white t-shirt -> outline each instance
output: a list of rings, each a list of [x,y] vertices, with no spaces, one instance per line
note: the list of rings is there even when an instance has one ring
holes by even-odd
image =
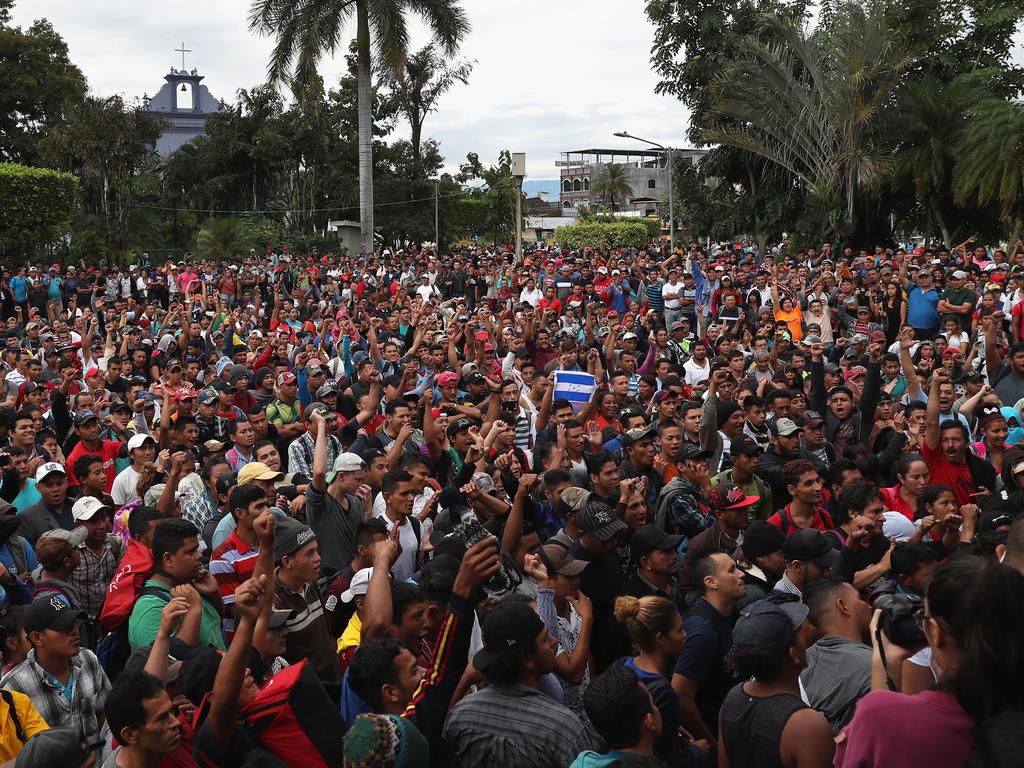
[[[531,292],[524,288],[521,292],[519,302],[527,302],[536,308],[542,299],[544,294],[540,289],[535,287],[535,289]]]
[[[402,551],[393,564],[391,570],[394,579],[398,581],[405,581],[412,577],[416,571],[417,557],[421,544],[417,539],[413,522],[408,521],[399,528],[399,541]],[[384,513],[376,516],[381,518],[385,521],[390,535],[395,524]]]
[[[683,284],[679,283],[673,284],[667,283],[662,286],[662,295],[664,300],[665,308],[674,310],[680,308],[680,304],[678,296],[683,294]],[[677,298],[671,299],[665,298],[667,294],[677,294]]]
[[[116,505],[122,506],[140,498],[137,493],[136,489],[140,474],[129,465],[116,476],[111,489],[111,497]]]
[[[703,366],[697,365],[692,357],[684,363],[683,367],[685,374],[686,383],[691,386],[696,386],[708,380],[710,372],[710,363],[706,358]]]

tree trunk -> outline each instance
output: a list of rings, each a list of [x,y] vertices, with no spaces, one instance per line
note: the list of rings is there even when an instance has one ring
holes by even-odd
[[[358,79],[357,83],[359,163],[360,215],[361,243],[372,253],[374,247],[373,232],[373,184],[372,129],[373,125],[370,40],[370,33],[366,0],[360,0],[357,4],[357,66]]]
[[[411,141],[413,157],[417,170],[420,165],[420,155],[421,139],[423,120],[410,120],[411,134]]]

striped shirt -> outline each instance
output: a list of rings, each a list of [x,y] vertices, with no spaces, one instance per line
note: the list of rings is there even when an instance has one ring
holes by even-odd
[[[316,582],[307,583],[301,593],[293,592],[276,578],[273,608],[293,611],[293,617],[286,622],[287,633],[285,658],[290,663],[296,663],[305,658],[309,658],[320,680],[325,683],[340,684],[342,679],[340,666],[336,651],[336,640],[331,634],[324,609],[322,596]]]
[[[220,595],[225,606],[234,603],[234,592],[243,582],[252,577],[258,559],[259,551],[257,547],[252,547],[241,539],[236,528],[228,538],[213,551],[209,565],[209,570],[217,582]],[[234,618],[224,616],[222,624],[229,641],[234,629]]]
[[[586,728],[572,711],[544,695],[539,689],[516,683],[509,685],[492,684],[463,700],[452,709],[444,729],[444,737],[456,758],[457,765],[463,768],[488,765],[501,766],[521,765],[533,768],[564,768],[572,763],[580,753],[592,747],[592,741]]]
[[[648,305],[651,309],[661,312],[664,308],[664,301],[662,293],[662,288],[665,284],[663,280],[659,279],[654,283],[648,283],[646,286],[646,296]]]

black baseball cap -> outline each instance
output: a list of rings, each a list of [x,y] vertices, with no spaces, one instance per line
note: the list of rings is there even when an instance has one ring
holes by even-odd
[[[97,414],[90,410],[80,410],[75,413],[74,420],[74,427],[82,426],[98,419]]]
[[[741,455],[750,456],[758,455],[763,452],[759,444],[750,436],[743,432],[732,439],[730,445],[730,454],[733,456]]]
[[[782,550],[785,542],[785,536],[780,529],[766,521],[752,521],[744,531],[742,547],[743,552],[748,558],[762,557]]]
[[[813,427],[817,426],[825,421],[824,417],[819,412],[812,410],[810,410],[803,413],[802,426],[807,427]]]
[[[64,632],[70,629],[77,621],[86,619],[87,615],[84,611],[72,608],[65,598],[59,595],[53,594],[37,598],[25,609],[23,616],[23,625],[26,633],[50,629]]]
[[[739,655],[759,657],[769,660],[776,659],[790,647],[797,631],[809,614],[809,608],[800,601],[773,602],[763,598],[743,608],[733,630],[733,638],[735,653]]]
[[[654,550],[675,551],[684,538],[682,535],[670,535],[658,526],[654,524],[647,524],[636,530],[630,541],[630,554],[634,564]]]
[[[482,624],[482,632],[483,648],[473,657],[473,664],[479,670],[484,671],[496,661],[506,657],[510,653],[533,644],[536,637],[545,627],[544,623],[537,614],[529,605],[522,603],[504,603],[497,606],[487,615]]]
[[[712,456],[711,452],[691,443],[684,442],[677,451],[674,457],[675,463],[680,463],[691,460],[707,460]]]
[[[622,436],[622,443],[624,447],[628,447],[642,440],[649,439],[653,439],[657,433],[657,429],[652,426],[629,430]]]
[[[603,541],[609,540],[621,531],[627,528],[626,524],[616,516],[610,507],[600,502],[588,502],[577,516],[577,524],[584,533],[590,534]]]
[[[473,426],[473,422],[467,419],[458,419],[448,425],[446,432],[449,439],[453,438],[458,433],[468,429]]]
[[[280,563],[284,556],[291,555],[311,541],[316,539],[315,533],[306,525],[292,518],[275,518],[275,535],[274,554],[275,562]]]
[[[48,768],[52,766],[78,766],[87,760],[92,752],[102,745],[103,741],[90,742],[82,736],[78,728],[64,727],[60,728],[51,728],[39,732],[25,742],[14,763],[15,768]]]
[[[799,561],[811,562],[820,567],[830,569],[834,566],[839,557],[840,552],[834,549],[820,532],[814,529],[802,529],[785,539],[782,549],[786,562]]]

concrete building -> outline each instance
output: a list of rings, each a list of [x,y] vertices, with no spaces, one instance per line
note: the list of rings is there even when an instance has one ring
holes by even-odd
[[[155,148],[159,154],[166,156],[195,137],[204,133],[206,120],[211,115],[221,110],[221,104],[201,82],[205,78],[194,69],[188,71],[171,67],[170,72],[164,76],[165,83],[153,97],[143,96],[143,108],[147,113],[168,121],[170,125],[159,138]]]
[[[666,153],[656,149],[586,149],[560,153],[563,159],[556,162],[560,169],[560,200],[562,208],[573,209],[585,204],[595,209],[607,203],[591,189],[606,165],[617,164],[624,167],[627,179],[632,189],[632,194],[627,200],[615,201],[616,213],[630,213],[643,216],[656,215],[658,205],[668,201],[668,173]],[[701,149],[673,149],[675,162],[696,164],[708,151]]]

